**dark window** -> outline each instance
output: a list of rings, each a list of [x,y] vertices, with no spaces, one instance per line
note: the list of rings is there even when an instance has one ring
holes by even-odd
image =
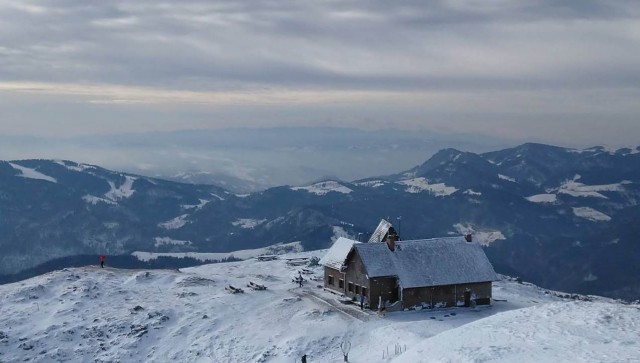
[[[353,292],[354,290],[354,284],[351,282],[349,282],[348,285],[348,290],[349,292]]]
[[[367,296],[367,289],[366,287],[362,287],[362,295]]]
[[[334,277],[332,276],[328,276],[328,285],[332,285],[333,287],[334,283]]]
[[[361,286],[357,285],[355,287],[355,292],[356,294],[360,294],[360,287]]]
[[[344,281],[345,280],[341,279],[339,281],[339,288],[344,288]]]

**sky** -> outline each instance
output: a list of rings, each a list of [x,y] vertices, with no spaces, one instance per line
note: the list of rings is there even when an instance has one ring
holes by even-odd
[[[510,139],[534,139],[556,144],[629,146],[640,145],[640,2],[631,1],[493,0],[393,1],[382,0],[248,1],[149,0],[121,1],[45,0],[36,2],[0,0],[0,134],[57,137],[197,129],[331,126],[364,129],[432,130],[443,133],[473,133]]]

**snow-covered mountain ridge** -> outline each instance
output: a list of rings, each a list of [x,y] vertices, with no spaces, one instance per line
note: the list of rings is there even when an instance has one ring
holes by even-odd
[[[47,271],[48,262],[60,268],[70,259],[90,255],[129,256],[134,250],[155,254],[225,253],[297,241],[307,250],[326,248],[336,236],[369,236],[380,219],[388,217],[399,228],[402,239],[418,239],[471,233],[484,245],[488,256],[498,272],[523,278],[550,289],[636,300],[640,297],[640,252],[636,242],[640,227],[640,155],[634,148],[611,152],[599,147],[580,151],[539,144],[526,144],[513,148],[480,154],[445,148],[419,166],[402,173],[352,182],[328,180],[308,185],[282,186],[254,193],[238,195],[214,186],[185,184],[106,170],[96,166],[57,160],[25,160],[0,163],[0,281],[13,281]]]
[[[35,362],[298,362],[303,353],[309,356],[308,362],[343,362],[340,342],[347,341],[351,344],[349,362],[502,362],[525,361],[548,362],[633,362],[640,354],[637,331],[640,326],[640,312],[638,305],[625,304],[605,298],[557,293],[506,277],[494,283],[494,301],[492,306],[479,308],[458,308],[395,312],[382,317],[370,311],[361,312],[356,306],[338,303],[337,296],[316,287],[322,284],[322,269],[314,266],[303,289],[291,282],[301,268],[289,266],[285,258],[321,256],[324,250],[280,256],[278,260],[260,262],[255,260],[208,265],[180,270],[122,270],[93,266],[61,270],[20,282],[0,286],[0,362],[30,361]],[[244,287],[250,281],[267,286],[267,290],[255,291]],[[245,288],[243,294],[231,294],[224,289],[229,285]]]

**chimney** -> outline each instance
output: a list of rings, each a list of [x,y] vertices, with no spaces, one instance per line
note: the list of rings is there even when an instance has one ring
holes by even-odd
[[[393,236],[389,235],[387,238],[387,239],[386,243],[390,251],[395,251],[395,239]]]
[[[472,236],[471,234],[466,234],[464,237],[467,243],[468,241],[469,243],[473,241]]]

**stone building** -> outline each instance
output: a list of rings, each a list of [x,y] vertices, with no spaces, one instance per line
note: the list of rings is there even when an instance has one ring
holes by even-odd
[[[387,237],[387,242],[371,243],[362,243],[344,238],[339,238],[320,261],[324,268],[325,275],[324,284],[326,288],[352,298],[357,298],[361,293],[371,308],[378,308],[381,301],[387,306],[406,308],[417,306],[430,307],[468,306],[473,303],[480,305],[490,304],[492,296],[492,283],[497,277],[493,268],[481,247],[477,242],[472,241],[471,236],[399,241],[396,236],[392,235]]]

